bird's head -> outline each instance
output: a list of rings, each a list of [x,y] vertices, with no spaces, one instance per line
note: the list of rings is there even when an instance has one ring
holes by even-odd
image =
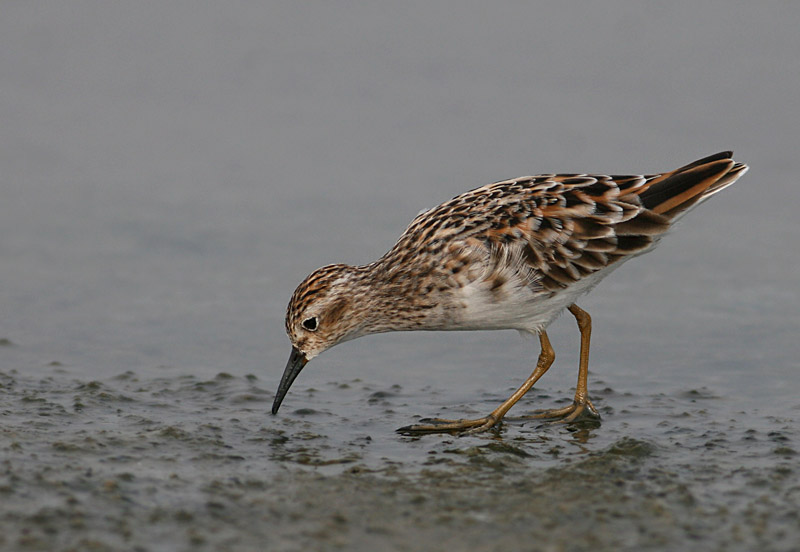
[[[288,305],[286,317],[286,330],[292,345],[292,352],[280,382],[272,409],[273,415],[277,412],[284,397],[295,379],[308,361],[337,344],[360,335],[361,321],[355,307],[357,303],[354,292],[357,268],[342,264],[337,264],[320,268],[313,272],[297,287]]]

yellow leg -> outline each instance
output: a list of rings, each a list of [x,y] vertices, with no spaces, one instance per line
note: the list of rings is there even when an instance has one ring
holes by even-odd
[[[558,418],[560,422],[568,423],[573,421],[582,415],[587,415],[598,418],[600,417],[596,409],[589,399],[588,394],[588,365],[591,330],[591,318],[588,313],[573,303],[567,309],[575,316],[581,335],[579,369],[578,380],[573,404],[564,408],[539,411],[532,417],[549,419]]]
[[[487,416],[476,419],[470,419],[450,420],[434,418],[427,418],[419,421],[423,423],[402,427],[396,431],[406,434],[413,434],[443,432],[460,432],[475,433],[487,430],[498,424],[515,403],[520,400],[548,370],[554,361],[555,355],[546,332],[542,330],[540,337],[541,350],[536,367],[532,373],[520,387],[505,401]]]

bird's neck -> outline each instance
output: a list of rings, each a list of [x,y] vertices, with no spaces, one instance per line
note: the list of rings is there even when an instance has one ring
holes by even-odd
[[[442,327],[447,316],[447,306],[441,300],[435,301],[428,288],[432,282],[411,273],[394,270],[379,262],[369,265],[353,267],[350,297],[352,314],[360,320],[358,334],[363,335],[393,331],[434,330]]]

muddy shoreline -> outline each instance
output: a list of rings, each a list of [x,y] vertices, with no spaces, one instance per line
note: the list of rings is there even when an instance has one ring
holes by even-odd
[[[12,371],[0,374],[2,404],[0,548],[10,550],[316,550],[513,549],[564,550],[617,549],[792,550],[800,538],[797,432],[793,421],[744,412],[728,425],[706,412],[718,412],[725,400],[704,390],[649,397],[606,393],[597,398],[606,419],[601,426],[561,428],[534,426],[528,421],[513,418],[499,431],[467,439],[447,436],[401,437],[387,430],[393,419],[354,420],[337,415],[335,393],[315,409],[301,405],[281,418],[266,415],[271,395],[256,377],[221,374],[207,381],[191,376],[148,378],[128,372],[103,380],[83,381],[57,365],[43,378],[26,377]],[[400,386],[376,392],[370,385],[351,382],[343,390],[361,396],[363,404],[403,413]],[[660,405],[659,415],[624,414],[639,407]]]

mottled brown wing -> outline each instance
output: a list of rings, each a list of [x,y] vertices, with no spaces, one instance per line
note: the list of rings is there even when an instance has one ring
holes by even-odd
[[[409,278],[404,267],[411,264],[426,274],[458,275],[468,281],[478,276],[463,273],[469,266],[479,274],[497,274],[499,283],[507,276],[501,266],[519,260],[520,277],[531,284],[553,290],[566,287],[620,260],[647,251],[678,215],[733,182],[747,168],[732,161],[730,152],[723,152],[664,174],[636,175],[543,174],[498,182],[464,193],[416,217],[392,249],[380,260],[387,269],[387,278],[399,281]]]
[[[523,250],[524,258],[539,274],[537,281],[544,288],[552,291],[566,287],[620,260],[646,252],[670,226],[671,221],[696,204],[733,182],[747,167],[732,161],[730,152],[724,152],[698,161],[669,173],[657,175],[544,175],[546,179],[535,184],[530,180],[535,205],[532,209],[533,220],[523,225],[528,241]]]

